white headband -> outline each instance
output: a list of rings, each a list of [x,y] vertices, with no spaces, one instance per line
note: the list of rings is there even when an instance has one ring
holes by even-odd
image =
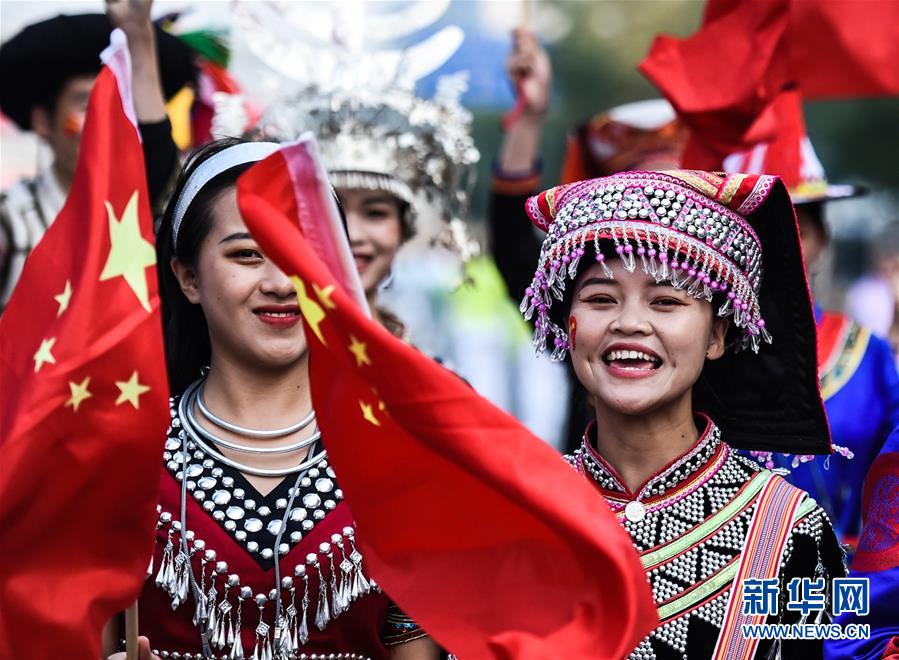
[[[182,190],[177,201],[173,215],[172,241],[173,249],[177,247],[177,239],[183,219],[190,205],[198,193],[213,179],[220,174],[236,166],[256,162],[264,159],[279,149],[280,144],[272,142],[248,142],[234,145],[219,152],[199,165],[189,178]]]

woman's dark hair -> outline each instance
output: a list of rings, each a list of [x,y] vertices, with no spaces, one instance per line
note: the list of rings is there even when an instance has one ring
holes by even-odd
[[[180,394],[193,381],[200,376],[202,368],[210,364],[211,348],[207,323],[201,307],[187,300],[170,266],[172,258],[188,266],[195,266],[200,246],[210,231],[213,223],[212,208],[221,192],[235,185],[239,176],[254,163],[245,163],[222,172],[205,185],[196,195],[184,215],[178,233],[177,245],[173,245],[173,222],[174,210],[190,176],[204,162],[225,149],[248,140],[234,138],[226,138],[205,145],[191,154],[182,169],[162,219],[156,240],[157,263],[168,375],[171,393]]]

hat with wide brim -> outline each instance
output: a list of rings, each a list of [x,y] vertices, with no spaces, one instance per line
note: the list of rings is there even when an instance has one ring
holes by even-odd
[[[113,25],[105,14],[82,14],[78,15],[62,15],[28,26],[0,47],[0,109],[24,130],[31,130],[31,113],[34,106],[51,103],[69,78],[80,75],[96,75],[101,68],[100,53],[108,44]],[[165,98],[170,98],[186,85],[196,80],[196,70],[191,49],[176,37],[156,26],[156,40],[160,72]]]
[[[678,119],[674,109],[668,101],[661,99],[650,99],[617,106],[594,117],[588,122],[577,127],[567,140],[561,179],[563,183],[609,175],[623,170],[658,170],[675,169],[679,167],[687,139],[687,130]]]
[[[794,205],[812,204],[847,199],[863,195],[869,191],[864,186],[848,184],[835,184],[828,181],[824,168],[807,133],[803,113],[801,96],[798,90],[786,90],[779,94],[766,115],[776,128],[773,139],[759,143],[744,151],[733,153],[723,160],[723,169],[728,172],[761,173],[779,176],[787,187]]]
[[[547,232],[534,278],[520,307],[526,318],[534,320],[534,343],[540,351],[550,342],[553,360],[563,359],[568,349],[568,333],[557,315],[581,270],[593,261],[603,265],[610,278],[618,267],[631,271],[641,267],[647,274],[712,303],[719,316],[729,316],[737,340],[721,359],[708,361],[693,391],[695,409],[709,413],[724,431],[728,443],[741,449],[802,454],[830,454],[830,434],[818,384],[815,319],[801,254],[798,227],[788,191],[779,177],[680,170],[663,172],[636,171],[559,186],[529,199],[526,209],[536,225]]]

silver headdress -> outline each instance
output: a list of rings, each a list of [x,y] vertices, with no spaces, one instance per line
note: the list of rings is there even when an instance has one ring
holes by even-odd
[[[378,29],[366,29],[372,22],[385,21],[385,14],[365,18],[365,3],[335,3],[330,9],[331,22],[318,30],[330,28],[330,36],[315,32],[308,13],[297,12],[293,3],[239,3],[238,23],[254,55],[278,74],[280,90],[273,98],[254,129],[264,140],[292,140],[305,131],[313,131],[333,184],[339,188],[356,188],[385,191],[408,203],[415,218],[414,227],[425,239],[456,248],[464,260],[477,253],[477,245],[466,234],[464,222],[479,155],[470,134],[471,114],[459,101],[468,84],[465,71],[440,78],[434,98],[424,99],[414,93],[415,82],[440,67],[461,44],[462,34],[456,26],[446,27],[427,39],[403,50],[390,50],[384,43],[426,28],[444,12],[449,2],[416,3]],[[222,133],[241,133],[240,117],[235,115],[232,102],[222,98],[215,130]],[[296,28],[288,42],[282,27],[286,24]]]

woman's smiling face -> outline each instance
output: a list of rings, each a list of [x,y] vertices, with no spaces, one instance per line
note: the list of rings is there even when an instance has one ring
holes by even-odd
[[[599,264],[593,264],[582,272],[576,281],[569,319],[571,361],[578,379],[588,391],[598,413],[605,409],[627,415],[641,415],[672,406],[691,402],[691,390],[699,377],[706,359],[716,359],[723,354],[727,321],[713,317],[710,302],[696,299],[666,283],[657,283],[654,278],[638,269],[628,273],[617,260],[610,263],[616,277],[609,279]]]

